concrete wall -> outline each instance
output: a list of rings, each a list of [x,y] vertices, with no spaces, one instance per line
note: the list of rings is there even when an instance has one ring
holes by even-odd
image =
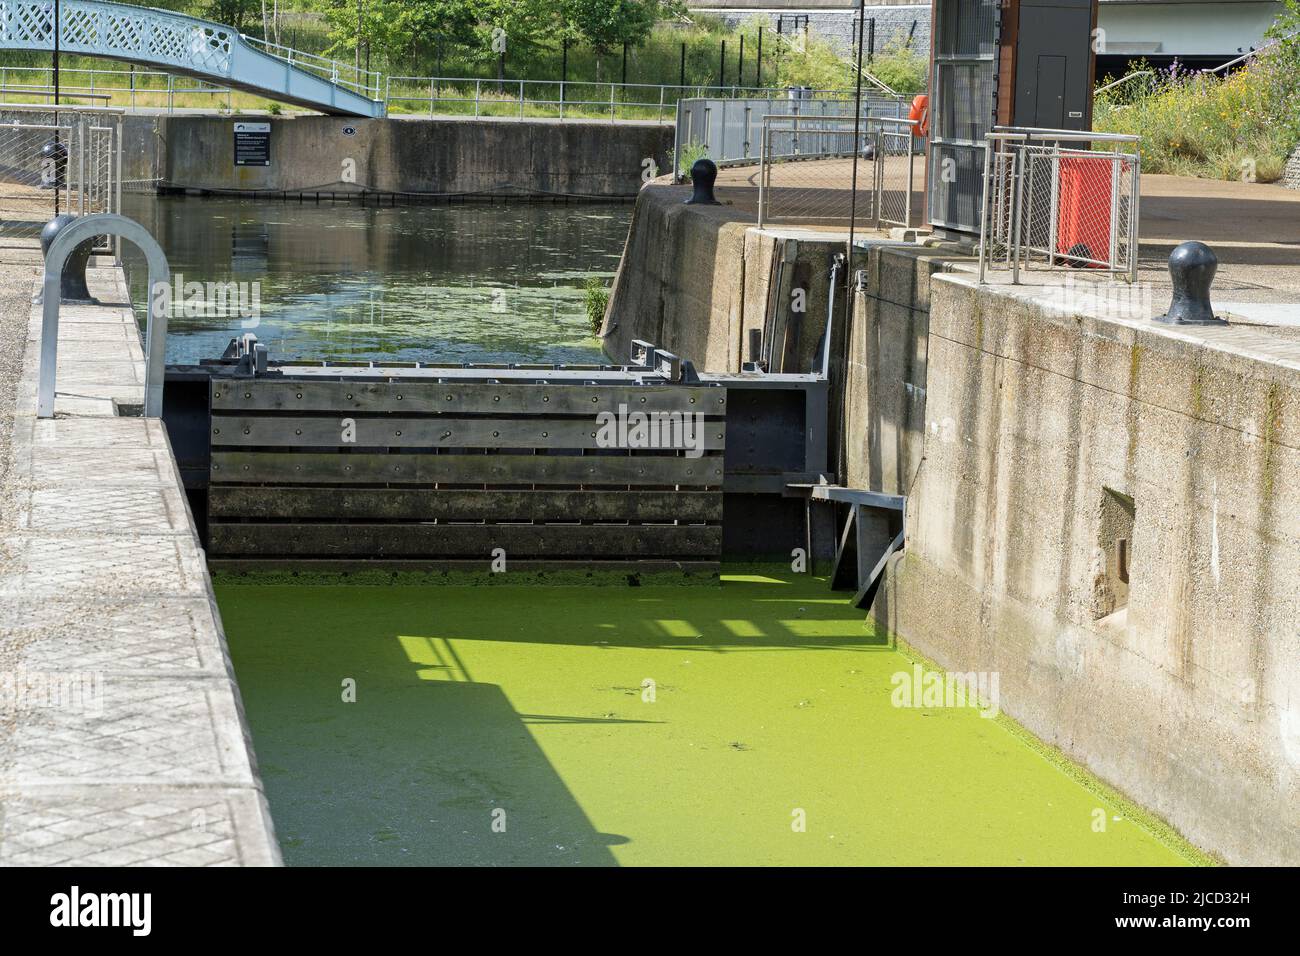
[[[201,190],[341,191],[360,188],[385,192],[447,194],[557,194],[610,198],[634,196],[640,188],[647,158],[660,169],[670,168],[673,128],[650,123],[555,122],[391,119],[363,120],[319,116],[271,118],[271,163],[270,167],[234,166],[234,122],[265,117],[168,116],[155,119],[164,148],[161,164],[166,185]]]
[[[855,308],[851,414],[850,483],[909,493],[907,550],[891,565],[872,614],[890,630],[953,671],[999,672],[1004,711],[1231,863],[1278,864],[1300,860],[1300,416],[1300,346],[1248,328],[1211,330],[1208,344],[1147,322],[1093,319],[1043,308],[1029,299],[976,288],[968,276],[934,276],[919,280],[911,304],[902,289]],[[900,284],[921,273],[924,257],[882,251],[876,268]],[[1116,607],[1115,549],[1117,532],[1130,540],[1127,606]],[[1116,532],[1117,502],[1132,507],[1132,531]]]
[[[646,187],[639,194],[622,260],[611,293],[602,335],[605,353],[614,361],[626,361],[632,339],[648,340],[694,362],[699,370],[719,373],[738,372],[747,355],[748,330],[764,328],[772,282],[778,274],[775,257],[789,256],[791,266],[777,306],[791,333],[790,362],[785,371],[812,371],[817,343],[825,328],[831,255],[843,249],[843,241],[805,235],[807,231],[758,230],[752,216],[728,206],[684,206],[692,191],[690,186],[671,186],[663,179]],[[803,312],[794,311],[791,291],[801,287]]]

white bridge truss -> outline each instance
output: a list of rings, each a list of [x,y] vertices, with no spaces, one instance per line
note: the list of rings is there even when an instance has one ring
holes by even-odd
[[[59,6],[59,50],[160,68],[330,114],[367,117],[384,116],[378,73],[355,69],[351,64],[312,55],[244,36],[227,26],[178,13],[97,0],[62,0]],[[54,47],[55,0],[0,0],[0,49],[52,51]]]

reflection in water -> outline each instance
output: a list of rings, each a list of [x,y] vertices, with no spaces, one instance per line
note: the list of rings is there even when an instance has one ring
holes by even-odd
[[[454,362],[600,362],[599,342],[590,335],[581,286],[588,275],[611,276],[621,253],[631,213],[631,205],[480,204],[372,208],[348,203],[304,203],[230,198],[132,195],[124,197],[124,214],[141,221],[159,239],[174,271],[190,283],[260,282],[260,319],[255,324],[234,314],[215,318],[173,317],[169,327],[167,361],[182,364],[219,356],[231,337],[251,330],[270,347],[272,358]],[[143,316],[145,266],[129,245],[126,257],[136,309]]]

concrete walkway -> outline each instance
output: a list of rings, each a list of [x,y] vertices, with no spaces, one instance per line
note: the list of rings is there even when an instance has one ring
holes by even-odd
[[[0,865],[274,865],[280,861],[204,560],[162,422],[115,414],[142,405],[144,362],[121,271],[102,267],[91,272],[91,291],[109,306],[65,306],[62,311],[55,420],[34,418],[41,307],[32,305],[20,381],[0,382],[0,389],[16,392],[5,488],[5,522],[0,527]]]

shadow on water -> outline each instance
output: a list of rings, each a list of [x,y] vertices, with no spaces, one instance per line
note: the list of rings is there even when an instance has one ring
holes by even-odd
[[[566,587],[294,587],[218,586],[221,606],[277,831],[289,864],[614,865],[610,847],[629,842],[633,835],[599,833],[535,734],[539,729],[599,731],[604,737],[663,723],[663,719],[630,719],[601,710],[641,690],[606,686],[624,678],[627,663],[607,656],[608,652],[690,650],[694,655],[828,649],[870,651],[888,648],[829,592],[785,595],[771,583],[736,581],[721,591],[712,587],[633,589]],[[528,697],[543,683],[554,688],[561,706],[517,708],[510,698]],[[590,692],[597,684],[607,695],[597,709]],[[492,675],[476,673],[466,651]],[[343,702],[349,687],[355,687],[355,702]]]
[[[598,722],[613,726],[636,722],[561,714],[518,714],[499,685],[472,682],[442,642],[394,638],[389,627],[366,632],[353,631],[353,651],[332,643],[304,641],[296,633],[240,656],[241,684],[253,726],[276,730],[257,734],[257,753],[286,862],[298,865],[614,865],[609,847],[626,840],[596,831],[529,731],[529,724]],[[354,686],[355,701],[343,699]],[[273,666],[264,654],[280,659]]]

